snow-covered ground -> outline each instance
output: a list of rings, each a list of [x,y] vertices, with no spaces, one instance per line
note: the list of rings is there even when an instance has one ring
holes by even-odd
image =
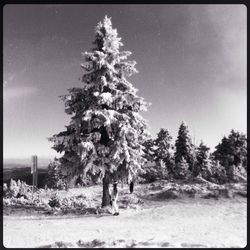
[[[3,217],[4,231],[3,238],[5,247],[27,248],[32,247],[142,247],[232,247],[245,247],[247,243],[247,227],[246,223],[247,219],[247,199],[239,196],[229,199],[223,198],[217,199],[187,198],[158,200],[156,199],[151,199],[149,194],[148,199],[144,199],[144,203],[129,209],[121,209],[119,217],[108,214],[96,215],[92,214],[86,215],[73,214],[63,215],[42,215],[37,214],[29,215],[12,214]],[[101,191],[100,187],[93,187],[88,189],[91,193]],[[143,193],[143,188],[138,186],[134,195],[135,196]],[[82,192],[80,188],[78,191],[70,190],[70,192]]]

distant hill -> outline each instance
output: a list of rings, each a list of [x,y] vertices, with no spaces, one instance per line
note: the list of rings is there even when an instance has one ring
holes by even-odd
[[[32,179],[31,168],[29,167],[23,167],[19,165],[18,168],[14,168],[12,164],[12,167],[10,168],[6,168],[2,169],[3,173],[3,182],[9,184],[11,179],[18,181],[17,180],[25,181],[27,184],[32,185]],[[47,183],[45,183],[47,176],[47,168],[42,168],[38,169],[38,187],[42,187]]]
[[[16,168],[31,167],[32,163],[31,157],[29,158],[5,158],[3,161],[3,168]],[[48,164],[55,158],[53,157],[39,157],[38,155],[38,168],[47,168]]]

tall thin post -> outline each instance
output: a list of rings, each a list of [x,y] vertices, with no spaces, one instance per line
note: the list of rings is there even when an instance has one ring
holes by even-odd
[[[37,166],[37,155],[33,155],[32,158],[31,174],[33,174],[32,183],[32,196],[33,198],[34,187],[37,187],[37,169],[38,171]]]

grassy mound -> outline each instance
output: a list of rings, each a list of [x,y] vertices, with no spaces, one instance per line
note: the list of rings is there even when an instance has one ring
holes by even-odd
[[[157,200],[163,200],[161,201],[180,198],[201,198],[208,199],[212,198],[216,199],[223,198],[233,198],[237,196],[247,197],[247,193],[246,191],[247,187],[245,183],[233,183],[221,185],[212,183],[206,181],[204,182],[201,180],[194,180],[194,182],[188,184],[184,181],[174,182],[168,182],[170,183],[160,181],[156,183],[150,184],[147,193],[145,193],[144,198],[148,199]]]

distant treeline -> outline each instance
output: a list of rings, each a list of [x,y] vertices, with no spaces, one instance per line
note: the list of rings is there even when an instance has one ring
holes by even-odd
[[[196,145],[192,142],[187,125],[183,121],[179,128],[178,135],[174,145],[172,142],[172,138],[168,130],[161,128],[155,139],[150,139],[145,142],[145,156],[147,157],[148,161],[155,162],[154,166],[148,167],[143,175],[147,179],[153,181],[157,179],[173,178],[178,179],[188,179],[199,176],[208,181],[222,184],[228,182],[245,180],[247,175],[247,139],[245,134],[236,131],[232,129],[228,136],[224,136],[215,148],[214,152],[210,152],[210,148],[205,145],[202,140],[199,145]]]

